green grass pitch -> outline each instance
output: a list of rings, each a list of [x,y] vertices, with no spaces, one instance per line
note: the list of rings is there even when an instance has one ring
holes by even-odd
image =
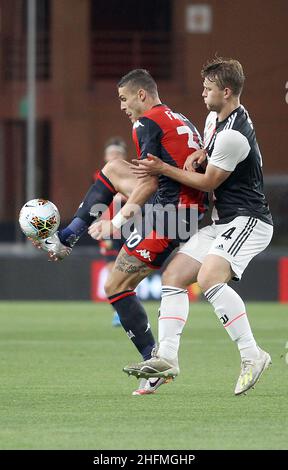
[[[181,374],[174,382],[161,387],[155,395],[135,397],[130,395],[137,383],[134,377],[128,378],[122,371],[123,366],[139,357],[122,329],[111,327],[112,312],[109,305],[80,302],[1,302],[0,307],[0,449],[89,449],[93,450],[146,449],[288,449],[288,408],[287,404],[288,376],[288,306],[269,303],[249,304],[249,318],[259,345],[271,352],[273,365],[263,376],[257,386],[247,396],[235,397],[233,393],[240,366],[238,352],[207,303],[191,303],[190,316],[182,337],[180,360]],[[146,303],[153,328],[156,333],[158,303]]]

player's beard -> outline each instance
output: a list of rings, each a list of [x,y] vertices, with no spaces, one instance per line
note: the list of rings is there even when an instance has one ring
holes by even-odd
[[[209,103],[205,103],[208,111],[210,112],[213,111],[218,113],[221,111],[221,107],[219,104],[218,106],[214,104]]]

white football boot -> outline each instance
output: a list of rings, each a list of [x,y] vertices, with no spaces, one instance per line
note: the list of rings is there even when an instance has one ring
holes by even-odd
[[[254,360],[243,360],[241,364],[241,371],[235,389],[235,395],[243,394],[256,384],[264,371],[269,367],[272,362],[270,355],[264,351],[259,348],[260,355],[258,359]]]
[[[60,238],[59,240],[58,232],[56,232],[56,233],[49,237],[45,239],[41,240],[32,240],[33,245],[37,247],[37,248],[47,252],[50,259],[54,261],[58,261],[62,260],[71,253],[72,250],[73,249],[61,243]]]
[[[170,377],[175,378],[180,372],[177,357],[174,361],[170,360],[156,356],[148,360],[137,363],[131,364],[123,368],[123,371],[129,375],[133,375],[139,378],[147,378],[145,379],[154,378],[162,378],[166,379]]]

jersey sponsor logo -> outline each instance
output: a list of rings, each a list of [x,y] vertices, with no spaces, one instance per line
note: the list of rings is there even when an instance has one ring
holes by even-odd
[[[145,249],[143,250],[136,250],[136,252],[140,254],[140,256],[144,258],[144,259],[148,259],[151,262],[152,261],[150,255],[150,251],[149,251]]]

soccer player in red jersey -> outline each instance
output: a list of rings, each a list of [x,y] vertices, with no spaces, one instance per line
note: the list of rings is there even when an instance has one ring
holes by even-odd
[[[149,359],[155,346],[155,342],[145,310],[139,301],[134,290],[140,282],[154,270],[160,268],[174,250],[191,236],[190,226],[203,215],[206,208],[206,193],[185,186],[164,176],[156,177],[148,176],[139,180],[130,171],[125,161],[114,161],[105,165],[94,184],[89,190],[70,224],[55,235],[41,242],[41,248],[49,252],[51,257],[57,260],[65,257],[85,230],[95,239],[100,239],[120,230],[125,231],[126,223],[138,213],[138,217],[117,257],[114,268],[105,285],[107,297],[119,315],[121,323],[127,334],[145,360]],[[118,84],[118,90],[121,108],[133,123],[133,137],[139,158],[146,158],[148,153],[157,155],[166,163],[178,168],[182,168],[188,156],[202,146],[200,136],[194,125],[183,115],[175,112],[160,102],[156,82],[146,70],[136,69],[124,76]],[[112,220],[98,220],[103,211],[101,205],[109,206],[118,191],[127,197],[127,201]],[[153,393],[165,380],[161,378],[154,381],[141,381],[138,389],[134,394]],[[141,209],[145,204],[145,209],[141,217]],[[191,216],[194,207],[194,220]]]

